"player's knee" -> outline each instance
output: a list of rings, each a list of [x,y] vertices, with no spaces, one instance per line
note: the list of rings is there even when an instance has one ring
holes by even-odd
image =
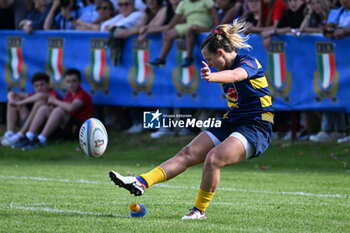
[[[221,157],[217,150],[214,147],[208,154],[205,161],[205,166],[214,167],[223,167],[224,165],[224,161],[222,161]]]

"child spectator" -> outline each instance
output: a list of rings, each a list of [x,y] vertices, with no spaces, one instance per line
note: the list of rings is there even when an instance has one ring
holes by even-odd
[[[311,0],[307,5],[307,6],[304,13],[305,15],[304,19],[299,29],[296,30],[300,32],[301,33],[322,33],[322,29],[325,24],[326,21],[330,10],[330,2],[327,0]]]
[[[183,62],[181,63],[181,67],[186,67],[190,66],[193,62],[193,56],[192,52],[194,45],[195,38],[195,34],[201,32],[206,32],[210,31],[213,25],[212,17],[213,17],[215,26],[219,24],[219,16],[217,11],[212,0],[182,0],[179,4],[176,10],[176,14],[164,32],[163,37],[162,46],[159,58],[156,58],[155,60],[148,62],[148,65],[154,67],[165,67],[165,59],[171,48],[174,39],[176,38],[185,36],[186,42],[186,48],[187,56]],[[184,17],[186,19],[186,23],[181,23]]]
[[[76,7],[73,1],[67,0],[53,0],[53,3],[51,8],[45,20],[44,26],[44,30],[56,29],[69,30],[73,30],[74,28],[73,21],[77,19],[81,16],[81,12],[80,12],[78,7]],[[56,15],[57,10],[61,12]]]
[[[66,139],[70,139],[77,138],[80,127],[84,121],[89,118],[93,117],[94,113],[91,96],[81,88],[81,73],[76,69],[68,69],[65,74],[65,79],[67,83],[67,87],[68,91],[64,100],[64,101],[58,99],[54,97],[50,96],[47,103],[56,106],[53,110],[48,106],[44,105],[39,108],[23,140],[15,144],[15,148],[22,148],[24,151],[46,146],[46,141],[48,137],[54,133],[60,135]],[[43,128],[40,134],[36,137],[36,133],[43,127]]]
[[[29,128],[29,125],[33,118],[38,108],[46,103],[50,95],[54,96],[59,99],[62,97],[54,90],[50,88],[50,79],[48,75],[44,73],[38,72],[33,75],[31,81],[34,88],[34,92],[27,94],[26,93],[10,92],[8,93],[7,114],[7,130],[1,140],[1,144],[4,146],[10,146],[17,142]],[[17,124],[23,128],[17,133],[15,133]]]
[[[32,9],[27,17],[19,23],[19,27],[24,30],[27,34],[29,34],[34,30],[42,30],[43,28],[44,23],[50,9],[49,5],[48,0],[34,0],[34,8]]]

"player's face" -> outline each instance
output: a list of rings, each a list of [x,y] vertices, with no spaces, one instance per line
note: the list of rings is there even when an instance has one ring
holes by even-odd
[[[203,56],[207,62],[208,66],[213,67],[219,71],[224,70],[225,68],[226,63],[223,54],[221,49],[221,53],[218,49],[218,52],[214,54],[215,53],[210,53],[207,48],[204,48],[202,51]]]
[[[33,85],[35,92],[42,93],[46,93],[48,92],[50,87],[49,88],[49,83],[43,80],[40,80],[35,82],[34,81]]]
[[[75,93],[78,89],[80,86],[80,82],[77,76],[75,75],[67,75],[66,78],[67,86],[68,90],[72,92],[73,93]]]

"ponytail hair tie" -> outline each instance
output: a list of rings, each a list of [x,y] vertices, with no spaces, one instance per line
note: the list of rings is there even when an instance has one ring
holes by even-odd
[[[216,29],[215,32],[216,34],[220,34],[220,31]]]

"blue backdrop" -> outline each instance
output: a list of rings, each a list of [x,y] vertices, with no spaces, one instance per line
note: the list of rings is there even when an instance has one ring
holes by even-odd
[[[124,41],[121,63],[115,68],[111,63],[109,50],[105,48],[106,33],[52,31],[48,32],[37,31],[29,36],[20,31],[0,31],[0,101],[5,103],[7,90],[27,91],[33,91],[30,81],[31,76],[36,72],[41,71],[50,74],[52,85],[64,94],[65,90],[65,84],[63,78],[64,71],[73,67],[79,69],[83,75],[83,88],[91,93],[94,104],[138,106],[169,107],[220,108],[226,108],[226,102],[219,84],[208,83],[200,79],[200,72],[202,56],[200,52],[200,43],[207,34],[203,34],[198,37],[194,51],[195,59],[194,65],[184,69],[178,66],[186,55],[184,40],[176,40],[167,58],[166,68],[150,68],[146,66],[146,62],[159,56],[161,45],[161,35],[150,35],[146,41],[138,42],[133,38]],[[274,107],[278,110],[315,110],[350,111],[350,60],[348,56],[350,52],[350,37],[340,41],[331,41],[319,35],[305,35],[298,37],[287,35],[274,37],[271,45],[268,49],[262,48],[262,38],[257,35],[251,35],[249,41],[253,48],[249,51],[242,50],[241,53],[248,53],[257,58],[265,69],[270,84]]]

